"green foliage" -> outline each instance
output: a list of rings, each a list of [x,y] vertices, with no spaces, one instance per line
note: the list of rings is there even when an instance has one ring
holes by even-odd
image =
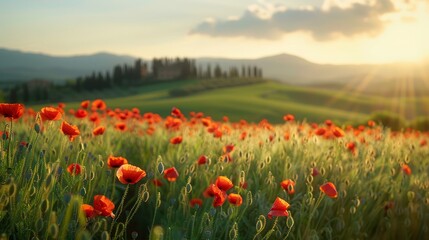
[[[412,121],[411,122],[409,125],[411,128],[422,131],[429,131],[429,118],[425,117],[419,117],[421,118],[417,118]]]
[[[406,127],[406,123],[404,119],[400,116],[394,113],[388,112],[375,112],[370,116],[370,120],[372,120],[378,123],[381,123],[383,126],[388,127],[395,131],[403,129]]]
[[[168,92],[171,97],[181,97],[199,93],[202,92],[212,90],[223,88],[233,87],[261,83],[267,82],[265,80],[258,78],[228,78],[224,79],[220,78],[220,79],[209,79],[201,81],[193,85],[172,89]]]
[[[154,124],[134,119],[123,120],[130,130],[123,132],[115,129],[114,124],[119,120],[115,117],[103,119],[100,124],[108,128],[104,134],[96,137],[92,135],[93,123],[68,116],[63,117],[78,126],[82,134],[72,142],[59,131],[60,122],[41,122],[26,115],[12,125],[2,118],[1,129],[11,129],[10,139],[0,138],[0,170],[2,183],[0,190],[0,232],[12,239],[91,239],[282,239],[288,237],[292,239],[354,239],[363,238],[386,239],[423,239],[428,228],[428,185],[424,182],[429,176],[426,170],[428,147],[417,147],[422,137],[403,135],[392,136],[387,128],[371,128],[376,134],[362,132],[359,137],[365,137],[365,143],[360,143],[351,130],[344,137],[327,139],[309,134],[314,130],[308,125],[301,122],[276,125],[238,125],[226,123],[217,123],[220,129],[226,129],[222,138],[215,138],[198,119],[195,124],[183,123],[179,129],[166,129],[164,121]],[[228,176],[235,186],[227,193],[239,193],[243,198],[243,204],[238,207],[227,202],[221,207],[213,207],[213,198],[203,198],[203,192],[219,176]],[[129,163],[146,170],[147,176],[135,185],[124,186],[116,179],[116,170],[106,166],[109,155],[122,156],[128,159]],[[85,219],[80,209],[81,203],[92,204],[94,196],[99,194],[107,195],[115,204],[115,219],[101,216]],[[290,204],[289,217],[276,217],[268,220],[267,215],[276,197],[281,197]],[[337,186],[338,199],[328,198],[320,192],[319,187],[328,180]],[[280,187],[280,181],[290,178],[296,182],[295,195],[290,195]],[[180,175],[175,182],[168,182],[163,175],[163,170],[175,166]],[[65,171],[70,163],[79,163],[82,167],[82,173],[74,176]],[[223,161],[224,146],[231,143],[236,146],[231,153],[232,162]],[[191,198],[202,198],[204,204],[200,207],[190,207]],[[348,142],[357,142],[356,152],[352,154],[344,145]],[[174,145],[168,141],[175,136],[184,136],[182,144]],[[412,175],[405,175],[401,168],[405,162],[412,168]],[[206,164],[199,165],[195,162],[202,154],[209,158]],[[150,125],[156,129],[152,135],[146,133]],[[247,138],[239,140],[243,130],[248,132]],[[245,189],[239,187],[239,183],[245,181],[249,186]],[[317,168],[320,175],[312,176],[312,168]],[[43,131],[34,131],[35,124],[40,127],[43,123]],[[158,187],[153,184],[154,179],[161,181],[162,186]],[[12,165],[9,171],[6,166],[10,157]],[[286,132],[291,136],[288,140],[282,138]]]

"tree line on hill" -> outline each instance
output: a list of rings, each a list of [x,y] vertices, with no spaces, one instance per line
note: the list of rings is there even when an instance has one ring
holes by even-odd
[[[57,101],[60,94],[55,94],[63,89],[67,89],[77,92],[109,89],[115,87],[131,87],[168,81],[173,81],[189,79],[209,80],[212,79],[235,79],[239,78],[243,79],[262,78],[262,69],[256,66],[251,66],[231,67],[228,69],[223,69],[217,64],[212,68],[211,64],[204,65],[198,65],[193,58],[155,58],[150,62],[144,62],[140,59],[135,60],[134,64],[130,65],[125,64],[121,65],[119,64],[113,67],[112,71],[100,72],[92,72],[91,74],[67,81],[64,85],[58,86],[47,80],[37,79],[18,84],[8,89],[4,97],[10,102],[32,102]]]

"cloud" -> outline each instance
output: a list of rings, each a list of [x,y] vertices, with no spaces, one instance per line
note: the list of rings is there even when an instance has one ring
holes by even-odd
[[[359,35],[376,35],[382,32],[386,23],[383,19],[383,16],[396,11],[394,4],[389,0],[378,0],[374,1],[362,0],[346,1],[326,0],[322,7],[318,8],[314,7],[306,7],[295,9],[289,9],[281,5],[275,5],[264,2],[260,4],[250,6],[241,17],[233,19],[206,21],[201,23],[191,30],[190,34],[199,34],[217,37],[244,37],[264,39],[276,39],[280,38],[285,34],[295,32],[306,32],[312,35],[314,39],[321,41],[331,40],[341,36],[350,38]]]

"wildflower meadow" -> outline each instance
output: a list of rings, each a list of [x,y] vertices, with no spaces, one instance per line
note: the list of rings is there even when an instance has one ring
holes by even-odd
[[[320,124],[296,120],[292,114],[284,113],[283,124],[272,124],[265,119],[256,124],[245,121],[231,122],[226,115],[223,119],[213,119],[201,112],[182,113],[178,108],[172,107],[171,114],[166,117],[136,109],[110,109],[102,99],[82,101],[79,109],[69,109],[62,103],[37,109],[28,108],[21,104],[0,103],[0,239],[259,239],[427,239],[429,232],[429,147],[427,143],[429,133],[408,129],[393,131],[373,121],[361,126],[350,126],[338,124],[328,119]]]

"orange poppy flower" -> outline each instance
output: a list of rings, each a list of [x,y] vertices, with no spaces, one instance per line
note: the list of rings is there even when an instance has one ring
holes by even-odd
[[[233,185],[232,181],[228,178],[224,176],[219,176],[216,181],[216,186],[221,190],[226,192],[227,191],[233,187]]]
[[[92,132],[94,136],[96,136],[104,134],[105,131],[105,127],[101,126],[97,127],[92,131],[94,132]]]
[[[281,182],[281,186],[289,195],[293,195],[295,192],[294,185],[295,187],[295,182],[293,180],[289,179],[285,180]]]
[[[108,161],[107,161],[109,169],[110,168],[118,168],[124,164],[128,164],[128,160],[125,158],[118,156],[120,157],[116,157],[111,155],[108,157]]]
[[[92,110],[104,110],[106,109],[106,105],[104,101],[100,99],[97,99],[93,101],[92,104]]]
[[[190,200],[190,205],[191,207],[195,207],[197,204],[200,208],[201,207],[203,203],[202,199],[198,198],[194,198]]]
[[[115,124],[115,129],[117,129],[121,131],[125,131],[127,127],[125,123],[123,122],[119,122]]]
[[[116,175],[120,182],[124,184],[134,184],[136,183],[146,176],[146,172],[138,167],[130,164],[123,164],[117,171]]]
[[[80,105],[82,107],[80,108],[87,109],[88,108],[90,101],[88,100],[84,100],[86,101],[82,101]]]
[[[73,175],[79,175],[81,172],[81,167],[80,165],[76,163],[74,163],[70,164],[67,168],[67,173],[68,171],[71,175],[75,176]]]
[[[402,167],[403,172],[407,175],[411,175],[412,171],[410,167],[406,164],[403,164]]]
[[[61,119],[62,115],[60,110],[59,112],[59,109],[52,107],[45,107],[41,109],[40,114],[41,117],[43,121],[49,120],[52,121]]]
[[[228,200],[232,205],[239,206],[241,205],[243,200],[242,201],[242,197],[238,194],[232,193],[228,195]]]
[[[6,118],[13,119],[18,119],[23,115],[24,111],[24,105],[15,103],[14,104],[6,103],[1,103],[0,106],[0,115],[2,115]]]
[[[114,218],[115,216],[112,211],[115,207],[114,203],[104,195],[95,195],[94,198],[93,207],[95,211],[98,215],[107,216]]]
[[[164,172],[164,179],[165,177],[168,181],[172,182],[176,181],[177,177],[178,179],[179,174],[175,168],[176,167],[170,167],[172,168],[165,169]]]
[[[198,159],[197,163],[200,165],[206,164],[208,159],[207,156],[203,155],[201,155]]]
[[[96,216],[97,215],[93,207],[94,206],[92,206],[88,204],[82,204],[81,207],[81,209],[84,213],[87,218],[92,218]]]
[[[64,121],[63,121],[61,125],[61,131],[66,135],[69,137],[70,141],[73,141],[79,134],[80,136],[80,132],[76,125],[74,126]]]
[[[334,184],[330,182],[328,182],[320,186],[320,190],[328,196],[328,197],[333,198],[337,198],[338,195],[337,192],[336,188]]]
[[[289,206],[291,205],[284,200],[278,197],[277,197],[272,206],[268,214],[268,218],[271,219],[273,215],[274,216],[288,216],[287,208],[288,210]]]
[[[368,126],[370,127],[374,127],[376,125],[375,121],[371,120],[368,121]]]
[[[88,113],[87,112],[87,111],[83,109],[80,109],[76,110],[74,115],[75,115],[76,118],[80,118],[81,119],[86,117]]]
[[[182,142],[183,138],[180,136],[176,136],[178,137],[174,137],[170,139],[170,143],[173,144],[180,144]]]

